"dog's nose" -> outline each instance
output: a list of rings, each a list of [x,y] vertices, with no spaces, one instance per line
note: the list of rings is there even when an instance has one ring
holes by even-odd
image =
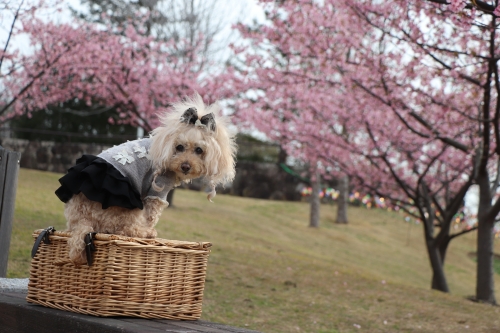
[[[189,172],[189,171],[191,168],[190,164],[188,163],[182,163],[181,166],[182,171],[186,173]]]

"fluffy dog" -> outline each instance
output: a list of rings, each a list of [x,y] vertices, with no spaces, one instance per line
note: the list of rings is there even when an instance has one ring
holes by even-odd
[[[187,182],[194,178],[204,177],[211,189],[208,197],[210,201],[215,195],[215,186],[231,181],[235,174],[235,159],[236,147],[233,134],[228,127],[228,119],[221,115],[220,108],[216,103],[206,107],[200,96],[196,95],[172,106],[171,112],[164,113],[160,118],[161,126],[153,130],[148,138],[128,142],[111,148],[96,156],[83,155],[60,181],[61,186],[56,192],[57,196],[66,203],[64,213],[67,220],[67,226],[72,235],[68,242],[70,261],[78,265],[86,263],[84,236],[89,233],[96,232],[143,238],[153,238],[157,235],[155,226],[164,208],[168,206],[166,198],[169,191],[183,182]]]

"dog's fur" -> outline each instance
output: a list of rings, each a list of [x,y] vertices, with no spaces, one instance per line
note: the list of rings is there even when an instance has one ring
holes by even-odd
[[[215,194],[215,186],[231,181],[235,174],[235,160],[236,146],[234,140],[234,133],[228,129],[228,119],[221,115],[220,107],[216,104],[205,106],[200,96],[196,95],[173,106],[172,111],[166,113],[160,117],[161,125],[151,132],[151,145],[149,153],[155,175],[170,175],[175,183],[172,187],[199,177],[204,177],[213,191],[208,196],[209,201]],[[68,230],[72,232],[72,237],[68,240],[70,260],[77,265],[86,263],[84,236],[90,232],[97,232],[143,238],[154,238],[157,234],[155,226],[164,208],[168,206],[168,202],[156,197],[147,197],[143,199],[143,209],[130,209],[113,206],[103,210],[101,204],[86,198],[84,194],[80,193],[71,198],[65,205],[65,214]],[[210,130],[203,126],[197,126],[180,122],[183,113],[190,108],[197,108],[199,118],[206,114],[213,113],[215,117],[215,131]],[[194,152],[197,147],[204,149],[202,154]],[[185,146],[183,151],[175,150],[178,145]],[[190,169],[186,172],[186,163]],[[156,186],[153,180],[152,187]]]

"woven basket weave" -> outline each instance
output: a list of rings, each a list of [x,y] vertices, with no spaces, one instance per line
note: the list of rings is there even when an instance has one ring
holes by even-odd
[[[94,261],[92,266],[76,266],[69,262],[67,240],[72,235],[68,232],[55,232],[50,237],[51,244],[41,243],[35,256],[32,260],[28,288],[27,302],[73,312],[98,316],[129,316],[145,318],[160,318],[190,320],[199,319],[201,315],[202,301],[207,264],[211,243],[205,242],[201,243],[156,239],[143,239],[104,234],[95,234],[94,241],[97,250],[93,254]],[[36,230],[32,236],[36,238],[42,230]]]

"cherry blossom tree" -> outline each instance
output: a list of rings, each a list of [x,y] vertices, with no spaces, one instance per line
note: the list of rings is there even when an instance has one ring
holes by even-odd
[[[20,23],[13,31],[12,35],[24,35],[29,38],[33,51],[29,55],[6,51],[2,54],[8,61],[6,73],[1,76],[1,84],[5,89],[2,98],[4,103],[0,110],[0,123],[22,114],[29,113],[76,98],[89,104],[97,104],[118,109],[121,122],[144,126],[148,131],[156,126],[158,110],[168,107],[170,103],[196,91],[213,101],[218,84],[212,76],[202,77],[203,72],[193,70],[198,64],[196,48],[190,51],[194,54],[184,59],[164,52],[175,47],[175,41],[155,41],[151,36],[145,36],[131,25],[127,26],[122,34],[116,34],[105,27],[76,20],[70,24],[57,24],[45,22],[37,17],[34,11],[21,18]]]
[[[239,30],[247,39],[249,45],[235,49],[243,63],[239,66],[241,75],[235,85],[245,98],[236,106],[241,123],[261,130],[272,139],[285,143],[289,153],[305,160],[319,161],[326,171],[348,174],[353,186],[362,187],[391,201],[393,205],[422,222],[426,247],[433,273],[432,288],[444,291],[448,289],[443,267],[449,241],[476,228],[455,229],[456,216],[463,205],[464,197],[471,184],[478,184],[481,190],[478,217],[478,268],[476,296],[478,300],[495,303],[492,265],[493,227],[500,208],[498,201],[493,200],[498,184],[498,162],[497,141],[500,137],[499,125],[498,80],[496,49],[496,16],[491,12],[478,11],[474,4],[461,7],[437,1],[395,1],[390,2],[362,1],[341,2],[333,1],[318,2],[297,0],[277,4],[270,1],[260,1],[265,8],[268,21],[259,27],[239,26]],[[452,15],[461,9],[460,15]]]

